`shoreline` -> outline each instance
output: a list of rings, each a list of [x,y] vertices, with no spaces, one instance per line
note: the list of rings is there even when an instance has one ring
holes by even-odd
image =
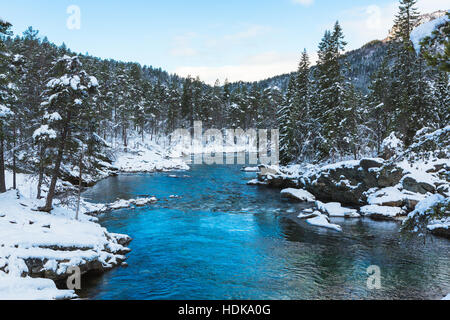
[[[77,187],[67,180],[59,179],[58,195],[55,199],[54,208],[50,215],[37,211],[43,200],[33,200],[34,178],[25,174],[19,174],[18,190],[9,190],[0,196],[2,204],[0,211],[0,230],[4,230],[0,235],[0,300],[13,300],[17,299],[70,300],[78,298],[74,290],[59,289],[72,275],[71,268],[79,268],[80,275],[93,274],[102,274],[120,266],[126,266],[127,254],[131,252],[128,246],[134,240],[128,235],[111,233],[98,222],[95,212],[101,205],[106,212],[132,206],[140,207],[156,202],[157,198],[127,200],[127,206],[120,205],[110,208],[106,205],[93,204],[86,201],[81,197],[79,220],[74,220],[77,195]],[[147,174],[159,172],[186,171],[190,169],[182,160],[165,158],[147,150],[144,157],[123,153],[115,162],[120,164],[120,158],[125,156],[135,165],[140,166],[140,170],[130,170],[126,167],[119,167],[115,170],[108,170],[108,175],[100,175],[100,179],[87,183],[83,190],[93,187],[101,181],[122,174]],[[30,191],[30,198],[23,195],[24,191]],[[11,172],[7,172],[10,180]],[[150,155],[149,160],[144,158]]]

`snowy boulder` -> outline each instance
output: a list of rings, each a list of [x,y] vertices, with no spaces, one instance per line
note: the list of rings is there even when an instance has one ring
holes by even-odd
[[[319,212],[317,211],[315,212],[311,210],[311,212],[307,212],[305,209],[305,211],[301,213],[296,217],[303,220],[306,220],[317,217],[319,214]]]
[[[385,162],[384,159],[378,158],[365,158],[367,159],[363,159],[360,161],[360,165],[364,170],[368,170],[374,168],[379,168],[383,167]]]
[[[404,200],[404,194],[396,187],[387,187],[389,188],[384,188],[373,193],[369,196],[367,201],[369,205],[375,205],[385,207],[402,207]]]
[[[332,224],[327,216],[318,211],[314,212],[315,217],[306,220],[306,222],[310,225],[317,227],[329,229],[339,232],[342,232],[342,227],[338,225],[334,224]]]
[[[429,175],[424,173],[425,174],[419,175],[414,175],[410,174],[405,176],[402,180],[401,182],[403,186],[403,188],[409,191],[417,193],[426,194],[429,192],[432,193],[436,191],[436,187],[433,183],[432,179]]]
[[[249,173],[258,172],[261,170],[257,167],[245,167],[241,169],[241,171]]]
[[[333,202],[331,203],[323,203],[319,201],[316,201],[316,205],[321,212],[325,213],[330,217],[338,217],[353,218],[357,218],[361,217],[355,209],[344,208],[340,203]]]
[[[157,202],[158,201],[156,197],[151,197],[149,198],[142,198],[134,200],[131,200],[131,203],[135,205],[137,207],[143,207],[149,204],[152,204]]]
[[[430,232],[438,236],[450,237],[449,226],[450,228],[450,198],[446,198],[439,194],[435,194],[425,198],[425,199],[418,203],[415,210],[409,214],[403,225],[403,229],[419,233],[417,232],[423,233]]]
[[[433,234],[438,236],[445,237],[450,239],[450,217],[445,217],[441,219],[435,219],[431,220],[427,226],[427,229]]]
[[[268,184],[267,182],[263,182],[258,180],[259,179],[253,179],[249,181],[248,180],[247,185],[256,186],[260,185],[263,186],[267,186]]]
[[[313,202],[316,200],[314,196],[306,190],[289,188],[281,191],[281,197],[286,199],[290,199],[295,201],[304,202]]]
[[[404,212],[401,208],[395,207],[380,206],[374,205],[368,205],[370,206],[365,206],[360,209],[361,214],[366,217],[369,217],[374,220],[393,220],[398,217],[403,215],[405,213]]]
[[[447,296],[442,299],[444,301],[450,301],[450,292]]]

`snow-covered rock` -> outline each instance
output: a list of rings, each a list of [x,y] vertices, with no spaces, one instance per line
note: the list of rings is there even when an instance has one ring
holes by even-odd
[[[250,173],[254,172],[258,172],[261,170],[257,167],[245,167],[241,169],[241,171]]]
[[[357,218],[361,217],[357,210],[343,207],[340,203],[333,202],[331,203],[323,203],[319,201],[316,201],[316,205],[319,210],[324,213],[328,214],[329,217],[340,217],[353,218]]]
[[[405,230],[424,233],[428,231],[436,235],[450,238],[450,198],[446,198],[438,194],[430,195],[422,201],[418,203],[415,210],[409,214],[403,225]]]
[[[401,207],[406,206],[410,209],[414,210],[416,204],[426,198],[426,195],[410,192],[406,190],[400,190],[400,186],[399,186],[385,188],[381,189],[375,189],[371,190],[367,193],[368,195],[367,202],[369,205],[373,205],[391,207]]]
[[[0,225],[0,296],[5,299],[17,298],[20,292],[24,294],[23,298],[43,299],[58,298],[73,298],[73,292],[57,290],[50,281],[63,281],[69,276],[68,271],[70,267],[79,267],[82,273],[91,272],[103,272],[121,264],[126,259],[124,255],[130,251],[126,246],[131,240],[128,236],[108,233],[106,229],[94,222],[95,218],[80,213],[79,219],[75,221],[75,212],[66,208],[56,205],[51,214],[33,211],[43,204],[39,201],[27,199],[15,190],[0,195],[1,210]]]
[[[395,207],[381,206],[373,205],[369,205],[361,208],[360,211],[363,216],[369,217],[375,220],[392,220],[404,214],[404,210],[401,208]]]
[[[444,301],[450,301],[450,292],[447,296],[442,299]]]
[[[267,186],[268,184],[267,182],[263,182],[258,180],[259,179],[253,179],[249,181],[248,180],[247,185],[256,186],[260,185],[263,186]]]
[[[332,224],[327,216],[318,211],[312,213],[316,216],[305,221],[310,225],[317,227],[325,228],[334,230],[338,232],[342,232],[342,227],[338,225],[334,224]]]
[[[289,188],[281,191],[281,197],[301,202],[313,202],[316,200],[314,196],[306,190]]]

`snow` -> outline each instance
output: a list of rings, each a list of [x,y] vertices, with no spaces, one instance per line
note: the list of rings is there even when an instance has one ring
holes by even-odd
[[[96,77],[92,76],[90,76],[90,87],[98,87],[99,85],[99,83]]]
[[[446,229],[446,230],[450,229],[450,217],[446,217],[439,220],[433,220],[428,224],[427,229],[431,231],[438,229]]]
[[[325,215],[318,211],[317,211],[313,213],[313,215],[317,215],[313,218],[307,219],[306,222],[311,225],[313,226],[330,229],[334,230],[338,232],[342,232],[342,227],[338,225],[330,223],[329,218]]]
[[[360,165],[360,161],[358,160],[351,160],[349,161],[345,161],[327,165],[321,168],[321,171],[332,170],[336,170],[342,168],[354,168],[359,166]]]
[[[369,205],[361,208],[360,211],[363,216],[372,217],[381,216],[379,217],[394,218],[400,216],[405,212],[400,208],[398,207],[376,206],[378,205]]]
[[[116,159],[113,165],[118,168],[120,172],[128,173],[145,172],[165,172],[175,170],[181,170],[183,171],[191,169],[182,159],[171,158],[167,152],[160,146],[155,143],[150,143],[145,145],[135,142],[131,142],[130,145],[136,145],[133,147],[128,147],[127,152],[123,151],[116,152]]]
[[[247,172],[259,172],[259,168],[257,167],[244,167],[242,170],[242,171]]]
[[[47,137],[50,139],[56,139],[57,135],[56,130],[55,132],[52,128],[51,130],[48,125],[41,125],[39,128],[34,131],[33,135],[33,139],[36,140],[42,137]]]
[[[421,41],[425,39],[427,37],[432,36],[433,31],[434,31],[444,24],[449,20],[447,16],[443,16],[423,24],[415,28],[411,33],[410,38],[412,42],[417,53],[421,52],[421,44],[420,46]]]
[[[445,300],[446,301],[450,301],[450,292],[447,296],[442,299],[444,301]]]
[[[381,147],[382,150],[392,150],[396,154],[403,151],[404,149],[404,145],[402,141],[396,136],[395,132],[392,132],[387,138],[383,140]]]
[[[285,198],[288,198],[296,200],[303,202],[314,202],[316,197],[307,191],[302,189],[297,189],[289,188],[281,191],[281,196]]]
[[[49,122],[61,121],[62,119],[61,115],[57,112],[56,112],[49,114],[46,112],[44,116],[44,120],[45,119]]]
[[[0,273],[0,300],[60,300],[77,298],[73,290],[59,290],[53,281],[48,279],[34,279],[29,277],[23,278],[17,278],[9,277],[1,272]]]
[[[357,211],[358,210],[353,209],[345,208],[339,203],[335,202],[330,203],[326,203],[326,204],[319,201],[316,201],[316,205],[320,211],[321,211],[327,214],[331,217],[340,217],[355,218],[359,218],[360,216]]]
[[[0,118],[4,118],[14,115],[14,113],[7,107],[3,105],[0,105]]]
[[[425,195],[411,192],[404,190],[400,190],[402,185],[398,185],[394,187],[389,187],[381,189],[370,190],[368,193],[368,198],[367,203],[370,205],[386,206],[395,207],[395,206],[399,207],[403,206],[403,203],[407,200],[421,201],[427,196]]]
[[[80,213],[79,220],[75,220],[75,212],[71,210],[57,205],[51,214],[34,211],[44,202],[27,198],[17,191],[9,191],[0,195],[1,208],[0,213],[0,299],[51,299],[74,298],[73,291],[57,290],[52,280],[27,278],[31,272],[25,262],[30,259],[35,259],[42,262],[42,271],[51,272],[56,276],[64,276],[67,272],[68,268],[74,266],[82,266],[97,260],[106,269],[111,268],[127,258],[122,255],[130,249],[126,249],[118,241],[128,237],[124,235],[108,234],[107,230],[96,223],[94,218]]]
[[[432,207],[445,200],[445,199],[442,195],[438,194],[434,194],[426,198],[417,204],[417,205],[414,211],[409,214],[409,217],[412,217],[416,215],[423,215]]]
[[[269,183],[260,181],[257,179],[253,179],[249,181],[248,180],[247,185],[260,185],[264,186],[269,185],[267,184]]]

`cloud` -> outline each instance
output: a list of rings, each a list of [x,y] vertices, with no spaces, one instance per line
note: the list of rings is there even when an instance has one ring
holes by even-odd
[[[291,1],[295,4],[299,4],[304,6],[308,6],[312,5],[315,1],[316,0],[293,0]]]
[[[374,5],[356,7],[340,12],[338,16],[349,44],[349,48],[352,49],[357,48],[372,40],[378,39],[380,40],[387,37],[390,29],[392,28],[395,15],[397,11],[398,3],[392,2],[384,6]]]
[[[173,41],[172,47],[169,53],[173,56],[176,57],[190,57],[194,56],[198,54],[198,51],[192,47],[192,41],[198,37],[197,33],[189,32],[182,35],[180,35],[174,38]]]
[[[240,40],[247,39],[259,36],[271,31],[271,28],[269,27],[258,25],[253,25],[242,31],[238,32],[234,34],[227,35],[223,38],[226,40]]]
[[[236,64],[232,64],[219,66],[184,66],[176,69],[175,73],[182,76],[199,76],[201,80],[209,84],[214,84],[218,78],[223,84],[226,78],[231,82],[240,81],[245,81],[252,82],[295,71],[297,68],[300,57],[300,53],[290,53],[266,52],[261,54],[246,57]],[[310,59],[315,62],[317,58],[315,55]]]

